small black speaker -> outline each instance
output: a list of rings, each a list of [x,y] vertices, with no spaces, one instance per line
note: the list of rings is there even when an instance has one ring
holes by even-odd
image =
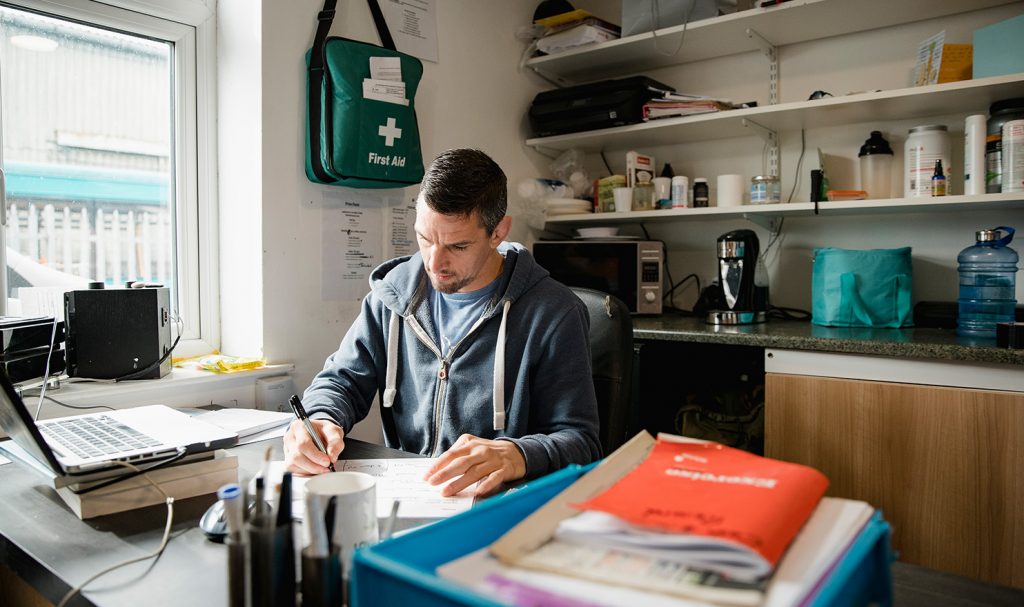
[[[131,375],[131,379],[157,379],[171,372],[172,361],[169,355],[164,358],[171,348],[170,311],[170,299],[169,288],[141,288],[77,290],[65,293],[66,350],[68,376],[101,379],[118,379]]]

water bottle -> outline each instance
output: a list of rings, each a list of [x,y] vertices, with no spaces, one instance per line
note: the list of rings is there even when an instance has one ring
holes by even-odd
[[[957,334],[963,336],[994,339],[996,335],[996,324],[1000,322],[1013,322],[1015,315],[1015,277],[1019,257],[1015,250],[1007,246],[1012,240],[1015,230],[1009,227],[1002,226],[988,230],[981,230],[976,233],[976,244],[963,250],[958,256],[959,288]]]

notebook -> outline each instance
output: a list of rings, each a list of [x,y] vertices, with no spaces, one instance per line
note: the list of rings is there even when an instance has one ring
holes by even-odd
[[[189,456],[232,446],[238,441],[237,434],[162,405],[154,405],[51,419],[35,422],[4,370],[0,366],[0,426],[20,450],[53,472],[57,477],[87,474],[118,467],[112,461],[128,462],[136,465]]]

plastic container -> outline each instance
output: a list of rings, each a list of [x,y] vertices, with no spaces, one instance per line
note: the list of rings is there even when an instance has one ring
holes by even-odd
[[[961,251],[958,256],[959,288],[957,334],[962,336],[990,339],[996,338],[996,324],[1002,322],[1013,322],[1015,317],[1015,278],[1019,258],[1017,252],[1007,245],[1011,242],[1015,231],[1012,227],[1000,227],[976,232],[976,244]],[[1009,233],[1003,237],[1003,230]]]
[[[884,199],[891,198],[892,167],[894,156],[894,152],[880,131],[872,131],[859,152],[860,174],[861,182],[860,189],[866,191],[868,199]]]
[[[674,176],[671,181],[671,204],[672,208],[685,208],[690,206],[689,182],[687,176]]]
[[[695,178],[693,186],[693,206],[697,208],[709,207],[709,189],[706,178]]]
[[[650,174],[645,171],[640,171],[638,177],[638,181],[633,187],[633,195],[632,210],[639,211],[651,210],[655,209],[655,190]]]
[[[1015,99],[1002,100],[992,104],[989,110],[989,118],[987,122],[985,159],[986,165],[986,181],[985,192],[990,193],[998,193],[1002,191],[1002,130],[1005,123],[1012,120],[1024,119],[1024,98],[1013,98]]]
[[[905,146],[904,189],[904,196],[908,198],[932,196],[932,179],[936,161],[940,159],[948,177],[952,174],[951,163],[951,149],[947,126],[943,125],[925,125],[911,128]]]
[[[781,190],[779,178],[775,176],[755,176],[751,178],[750,195],[750,204],[775,204],[781,202]]]
[[[1024,119],[1008,121],[1003,125],[1002,138],[1002,163],[1001,188],[1002,192],[1024,192]]]
[[[969,195],[985,194],[985,160],[986,116],[981,114],[967,116],[965,120],[964,167],[964,194]]]

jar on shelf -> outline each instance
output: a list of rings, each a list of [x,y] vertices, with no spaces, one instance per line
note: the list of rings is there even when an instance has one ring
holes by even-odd
[[[932,179],[937,160],[941,160],[946,173],[948,187],[948,177],[951,173],[951,147],[947,125],[924,125],[911,128],[905,144],[904,196],[908,198],[921,197],[931,198],[932,194]]]
[[[750,197],[750,204],[776,204],[781,202],[781,189],[779,177],[769,175],[767,176],[755,176],[751,178]]]

